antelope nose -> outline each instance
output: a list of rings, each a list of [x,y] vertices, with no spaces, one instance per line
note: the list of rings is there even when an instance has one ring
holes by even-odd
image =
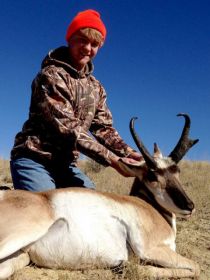
[[[187,207],[188,205],[188,209],[191,211],[193,211],[195,206],[193,205],[195,204],[191,201],[189,201]]]

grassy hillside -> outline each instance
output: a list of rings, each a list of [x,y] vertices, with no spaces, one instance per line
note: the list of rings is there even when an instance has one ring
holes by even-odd
[[[196,213],[188,220],[177,220],[177,251],[183,255],[198,262],[201,268],[201,274],[199,279],[204,280],[210,280],[210,163],[206,162],[195,162],[185,161],[180,164],[181,170],[181,180],[183,183],[185,190],[194,202],[196,207]],[[100,269],[96,270],[68,271],[42,269],[31,266],[20,271],[10,278],[10,280],[56,280],[60,279],[65,280],[69,279],[74,280],[105,280],[116,279],[126,280],[149,279],[143,276],[145,274],[138,271],[135,265],[136,260],[132,260],[131,264],[125,269],[121,275],[113,273],[109,270],[104,270]],[[94,180],[99,191],[115,192],[122,194],[128,194],[133,180],[132,178],[125,178],[121,176],[111,168],[102,168],[92,162],[81,162],[80,164],[82,169]],[[9,172],[9,162],[0,159],[0,185],[11,185],[11,180]]]

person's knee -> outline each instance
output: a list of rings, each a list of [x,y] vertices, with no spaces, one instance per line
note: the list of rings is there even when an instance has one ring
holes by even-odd
[[[37,192],[44,191],[52,189],[55,189],[55,184],[53,179],[43,165],[32,160],[27,158],[21,158],[10,162],[12,163],[10,164],[11,168],[11,173],[14,186],[15,189],[19,189],[24,190]]]
[[[18,182],[14,183],[14,189],[24,190],[28,191],[37,192],[41,192],[50,190],[55,189],[55,187],[54,185],[50,185],[47,183],[32,181],[32,180],[29,182],[27,184],[25,180],[19,180]]]

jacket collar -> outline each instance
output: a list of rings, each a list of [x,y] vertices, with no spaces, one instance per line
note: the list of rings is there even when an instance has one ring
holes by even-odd
[[[94,67],[92,62],[91,61],[87,64],[83,70],[79,71],[74,68],[71,64],[68,50],[68,47],[63,46],[53,50],[51,50],[42,62],[41,67],[41,68],[45,68],[45,67],[50,65],[54,65],[58,67],[62,67],[68,72],[75,78],[84,78],[88,76],[90,76],[93,71]]]

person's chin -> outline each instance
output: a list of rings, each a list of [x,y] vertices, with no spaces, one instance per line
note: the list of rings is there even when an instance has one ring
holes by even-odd
[[[90,61],[90,57],[84,57],[80,59],[81,64],[85,64],[84,65],[88,63]]]
[[[81,69],[90,61],[90,58],[88,57],[89,58],[85,57],[84,58],[78,59],[77,62],[78,67]]]

